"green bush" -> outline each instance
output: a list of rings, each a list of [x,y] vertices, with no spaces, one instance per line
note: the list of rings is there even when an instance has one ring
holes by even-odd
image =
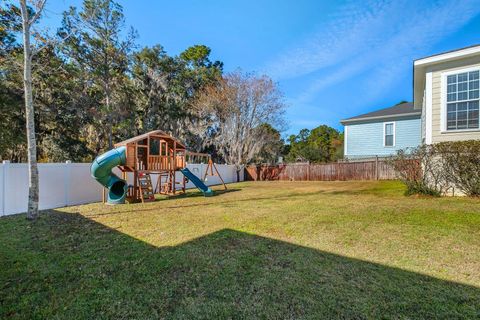
[[[470,141],[450,142],[446,142],[430,145],[423,145],[416,148],[400,150],[392,160],[391,163],[397,173],[398,178],[407,186],[406,194],[422,194],[426,195],[439,196],[457,188],[469,196],[480,196],[480,140],[468,140]]]
[[[448,186],[446,183],[444,173],[438,165],[438,162],[435,158],[435,148],[431,145],[422,145],[418,147],[406,149],[398,151],[397,156],[392,159],[391,163],[395,170],[399,179],[407,186],[406,195],[419,194],[434,196],[439,196],[446,192]]]
[[[440,156],[441,160],[441,164],[446,176],[447,181],[467,195],[479,197],[480,195],[480,140],[467,140],[469,141],[449,142],[443,142],[435,145],[436,151]]]

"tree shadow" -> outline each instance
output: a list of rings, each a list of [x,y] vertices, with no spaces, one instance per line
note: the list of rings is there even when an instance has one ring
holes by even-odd
[[[0,219],[0,292],[0,318],[61,318],[66,319],[117,318],[137,318],[209,319],[216,318],[255,319],[289,319],[308,318],[312,319],[421,318],[477,318],[480,314],[480,288],[448,281],[375,263],[355,259],[229,229],[221,230],[173,247],[157,247],[73,213],[52,210],[32,225],[19,215]]]

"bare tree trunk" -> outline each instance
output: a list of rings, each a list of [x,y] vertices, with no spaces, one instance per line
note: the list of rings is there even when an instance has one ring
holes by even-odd
[[[236,182],[241,182],[240,178],[241,172],[245,170],[245,166],[240,164],[237,164],[235,165],[236,169],[236,175],[237,177]]]
[[[34,119],[34,112],[32,86],[32,50],[30,42],[30,29],[33,22],[30,19],[27,9],[26,0],[20,0],[21,7],[23,34],[24,60],[24,91],[26,114],[26,125],[28,148],[29,180],[29,189],[28,204],[27,219],[32,220],[36,219],[38,215],[39,189],[39,182],[37,161],[36,148],[35,126]]]

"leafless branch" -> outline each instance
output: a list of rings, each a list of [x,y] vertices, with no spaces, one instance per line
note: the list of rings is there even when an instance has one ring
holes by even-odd
[[[34,0],[30,1],[35,9],[35,14],[29,19],[28,23],[30,26],[34,24],[38,19],[41,15],[43,11],[44,7],[46,3],[46,0],[41,0],[33,1]]]
[[[208,144],[213,144],[228,163],[236,165],[238,169],[252,160],[269,141],[266,130],[262,130],[262,125],[269,124],[275,127],[282,127],[285,106],[282,95],[273,81],[265,76],[259,77],[239,71],[227,75],[216,85],[207,88],[201,93],[194,106],[198,117],[192,124],[194,131]]]

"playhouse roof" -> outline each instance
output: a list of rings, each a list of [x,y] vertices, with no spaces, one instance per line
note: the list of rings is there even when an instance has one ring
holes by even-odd
[[[147,138],[151,136],[159,137],[170,141],[175,141],[180,148],[186,148],[184,144],[180,141],[172,136],[161,130],[154,130],[149,132],[148,132],[128,139],[117,143],[116,142],[115,146],[120,146],[146,139]]]

